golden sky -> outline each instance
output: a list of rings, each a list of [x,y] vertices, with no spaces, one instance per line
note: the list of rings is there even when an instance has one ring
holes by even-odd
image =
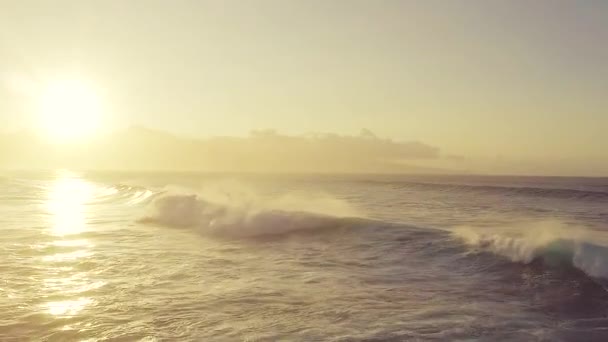
[[[98,131],[110,131],[134,125],[159,129],[185,137],[247,136],[251,130],[272,129],[293,137],[316,131],[356,136],[363,127],[381,137],[401,141],[417,141],[439,149],[438,166],[480,172],[507,173],[608,174],[608,95],[608,2],[599,0],[579,1],[545,0],[390,1],[328,0],[185,1],[136,0],[0,1],[0,115],[5,131],[38,128],[40,116],[30,92],[54,80],[67,78],[89,83],[104,107]],[[445,157],[454,155],[466,158],[466,165],[453,165]]]

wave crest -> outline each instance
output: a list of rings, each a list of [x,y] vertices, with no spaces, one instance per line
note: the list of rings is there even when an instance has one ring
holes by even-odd
[[[557,266],[568,265],[579,269],[592,277],[608,280],[608,246],[600,244],[593,236],[592,232],[573,229],[568,229],[562,225],[554,223],[538,223],[533,226],[523,225],[521,229],[508,231],[493,228],[492,231],[498,230],[498,233],[488,233],[468,227],[459,227],[452,232],[471,247],[476,252],[488,252],[508,258],[514,262],[529,263],[540,261],[549,266]]]
[[[153,199],[151,213],[137,221],[144,223],[155,223],[171,227],[186,228],[195,228],[205,234],[224,237],[241,238],[275,235],[281,235],[291,233],[341,227],[346,224],[345,218],[335,217],[327,215],[300,211],[291,211],[280,209],[260,208],[245,204],[239,205],[230,205],[211,202],[195,194],[166,194]]]

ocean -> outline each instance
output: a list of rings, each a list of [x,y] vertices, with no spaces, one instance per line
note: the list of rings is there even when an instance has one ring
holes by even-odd
[[[0,341],[608,341],[608,178],[577,178],[484,176],[342,175],[242,175],[236,174],[59,172],[3,173],[0,177]]]

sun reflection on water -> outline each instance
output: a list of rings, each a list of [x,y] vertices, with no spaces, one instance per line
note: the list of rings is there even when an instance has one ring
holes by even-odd
[[[60,316],[72,316],[76,314],[81,311],[84,307],[92,302],[92,299],[82,297],[75,300],[70,300],[54,302],[50,302],[46,304],[48,311],[51,315]]]
[[[58,253],[56,254],[43,257],[43,260],[48,262],[49,261],[60,262],[71,261],[92,255],[93,254],[91,251],[85,250],[77,250],[77,251],[66,253]]]
[[[60,297],[67,298],[64,300],[47,302],[43,304],[44,310],[53,316],[64,317],[74,316],[94,301],[90,298],[83,296],[85,292],[104,286],[104,282],[91,280],[88,272],[78,270],[78,264],[81,260],[89,258],[94,254],[92,250],[93,244],[89,239],[79,237],[75,239],[72,237],[88,232],[87,222],[90,208],[89,204],[95,199],[95,186],[70,171],[59,171],[56,178],[50,186],[44,207],[49,215],[49,234],[57,238],[49,244],[51,253],[42,257],[42,261],[48,265],[46,269],[47,275],[42,283],[43,296],[55,298]],[[71,298],[69,297],[79,293],[79,297]]]
[[[87,203],[93,199],[93,195],[94,186],[79,177],[75,174],[67,171],[61,171],[50,189],[46,203],[46,209],[52,216],[52,234],[59,236],[71,235],[81,233],[85,230],[86,226]]]
[[[81,246],[86,247],[90,247],[93,245],[86,239],[79,239],[77,240],[60,240],[54,241],[53,240],[52,245],[60,247],[79,247]]]

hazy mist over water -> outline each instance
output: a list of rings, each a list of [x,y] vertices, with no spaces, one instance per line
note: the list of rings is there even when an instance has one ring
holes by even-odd
[[[78,169],[153,170],[175,164],[176,170],[223,171],[280,171],[311,172],[424,173],[439,169],[454,173],[586,176],[608,176],[608,147],[605,137],[608,80],[608,4],[604,1],[522,0],[390,1],[335,0],[173,1],[22,0],[3,3],[0,20],[0,169]],[[129,126],[148,128],[146,132],[119,133]],[[145,144],[149,132],[156,132],[148,150],[136,146]],[[361,129],[365,138],[378,137],[380,144],[359,141]],[[119,131],[100,145],[93,142]],[[47,141],[42,145],[32,135]],[[412,167],[395,166],[395,161]]]
[[[66,172],[5,174],[0,180],[2,277],[0,308],[0,340],[98,340],[271,340],[394,341],[414,340],[603,341],[607,338],[608,295],[603,287],[608,278],[606,225],[608,196],[608,179],[532,177],[322,175],[232,175],[189,173],[80,173]]]
[[[602,176],[608,174],[608,165],[601,159],[562,158],[556,161],[549,161],[535,158],[513,159],[499,157],[484,159],[470,158],[464,155],[450,154],[435,146],[418,141],[392,139],[379,136],[365,128],[354,134],[314,133],[294,135],[285,134],[271,129],[251,131],[247,136],[218,136],[203,138],[189,138],[164,131],[135,126],[127,129],[114,131],[86,139],[63,143],[54,142],[39,134],[19,132],[0,134],[0,170],[50,170],[66,168],[76,170],[199,172],[258,173],[280,173],[403,174],[492,174],[572,176]]]
[[[273,130],[252,131],[248,137],[213,137],[205,139],[190,139],[173,135],[167,132],[138,127],[134,127],[125,130],[113,132],[99,138],[70,145],[54,144],[34,135],[18,134],[0,136],[0,169],[22,170],[63,168],[93,170],[170,171],[198,171],[217,172],[308,173],[312,172],[329,173],[388,173],[433,171],[437,168],[409,165],[441,158],[437,148],[415,141],[403,142],[380,138],[365,129],[355,135],[343,135],[320,133],[296,136],[281,134]]]

